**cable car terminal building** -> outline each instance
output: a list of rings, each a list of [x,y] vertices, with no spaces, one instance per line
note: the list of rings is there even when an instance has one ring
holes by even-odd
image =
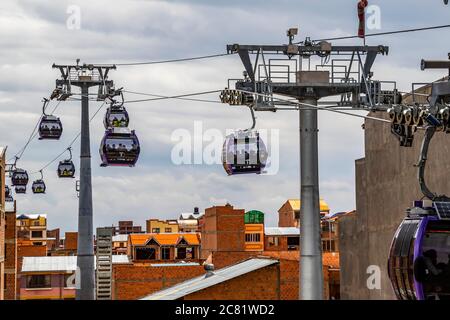
[[[391,244],[398,226],[406,216],[405,209],[413,206],[413,201],[423,198],[417,180],[417,162],[424,131],[417,131],[411,148],[400,147],[398,141],[390,131],[390,124],[377,121],[366,120],[364,125],[365,135],[365,157],[355,161],[356,191],[356,213],[342,217],[339,221],[339,233],[341,277],[340,282],[341,299],[396,299],[388,273],[388,261]],[[426,176],[426,180],[432,190],[436,190],[441,193],[450,194],[450,181],[447,176],[450,171],[450,145],[447,136],[439,131],[434,137],[429,149]],[[380,285],[368,288],[367,281],[375,267],[380,267]],[[430,94],[430,87],[425,85],[416,92]],[[409,100],[411,96],[406,95],[403,100]]]

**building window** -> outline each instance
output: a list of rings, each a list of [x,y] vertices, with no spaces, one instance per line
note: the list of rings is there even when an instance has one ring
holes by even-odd
[[[294,211],[294,216],[296,220],[299,220],[300,218],[300,212],[301,211],[298,210]]]
[[[41,231],[31,231],[31,238],[42,238],[43,236],[43,232]]]
[[[277,237],[272,237],[274,236],[268,238],[268,242],[270,246],[278,246],[279,244],[279,238]]]
[[[170,228],[165,228],[165,233],[172,233],[172,228],[168,227]]]
[[[332,252],[336,251],[335,245],[335,241],[333,240],[323,240],[322,243],[322,250],[325,252]]]
[[[52,288],[51,287],[51,276],[49,275],[31,275],[27,277],[26,289],[30,289]]]
[[[245,236],[245,242],[260,242],[260,233],[246,233]]]
[[[170,247],[162,247],[161,250],[161,259],[164,260],[170,260]]]
[[[156,258],[156,249],[154,248],[136,248],[136,260],[155,260]]]
[[[152,228],[152,233],[160,233],[160,228]]]
[[[298,250],[299,245],[300,241],[300,237],[298,236],[294,236],[296,237],[287,237],[287,240],[288,250]]]
[[[177,250],[176,259],[195,259],[195,252],[194,247],[178,247]]]

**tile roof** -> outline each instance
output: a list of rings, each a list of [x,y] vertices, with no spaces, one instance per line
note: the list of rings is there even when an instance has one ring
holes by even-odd
[[[159,245],[173,246],[183,239],[190,245],[200,245],[199,233],[154,233],[152,234],[133,234],[129,235],[132,245],[145,245],[152,237]]]
[[[175,300],[190,294],[229,280],[274,264],[278,263],[278,260],[266,258],[252,258],[236,264],[214,271],[213,274],[208,277],[202,275],[176,285],[154,293],[143,298],[140,300]]]
[[[293,210],[300,210],[301,204],[301,200],[297,199],[288,199],[288,201],[291,206]],[[320,199],[320,211],[330,211],[330,209],[327,203],[322,199]]]

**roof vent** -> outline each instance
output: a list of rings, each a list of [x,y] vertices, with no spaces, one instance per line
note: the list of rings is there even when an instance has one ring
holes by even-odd
[[[213,275],[214,275],[214,266],[213,264],[205,263],[204,266],[204,268],[206,272],[205,278],[207,278]]]

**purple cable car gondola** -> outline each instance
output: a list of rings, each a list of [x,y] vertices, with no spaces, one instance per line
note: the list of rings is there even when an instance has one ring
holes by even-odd
[[[140,151],[140,144],[134,130],[130,130],[126,128],[113,127],[106,130],[103,138],[101,142],[99,150],[102,162],[101,166],[127,166],[131,167],[135,165],[139,157]]]
[[[63,128],[62,123],[58,117],[51,115],[46,115],[45,110],[49,101],[48,99],[44,98],[43,113],[39,126],[38,130],[39,134],[39,140],[59,140],[62,134]]]
[[[398,299],[405,300],[419,300],[450,299],[450,202],[433,202],[429,201],[416,201],[414,208],[408,210],[408,215],[399,226],[392,242],[388,264],[388,273],[395,293]]]
[[[260,174],[265,167],[268,155],[266,147],[259,135],[258,131],[248,130],[243,131],[238,131],[227,136],[224,143],[222,153],[222,160],[223,166],[228,175],[243,174],[255,173]]]
[[[39,129],[39,139],[42,140],[59,140],[62,134],[63,128],[62,129],[62,124],[59,118],[55,116],[51,115],[43,115],[43,116],[40,122]]]
[[[128,127],[129,123],[129,117],[128,113],[125,108],[121,105],[118,106],[112,105],[108,107],[104,118],[104,123],[105,129],[111,128],[114,127],[119,127],[123,128]]]
[[[70,154],[70,158],[60,161],[57,169],[57,173],[59,178],[74,178],[75,174],[75,166],[72,160],[72,156],[71,147],[67,148]]]
[[[16,168],[12,173],[11,177],[11,181],[13,186],[26,186],[28,183],[29,178],[26,170]]]
[[[41,178],[37,180],[35,180],[32,184],[32,190],[33,194],[45,194],[46,188],[46,187],[45,183],[43,179],[43,174],[41,169],[40,174],[41,172]]]
[[[18,194],[25,194],[26,192],[26,185],[16,185],[15,188],[15,193]]]

